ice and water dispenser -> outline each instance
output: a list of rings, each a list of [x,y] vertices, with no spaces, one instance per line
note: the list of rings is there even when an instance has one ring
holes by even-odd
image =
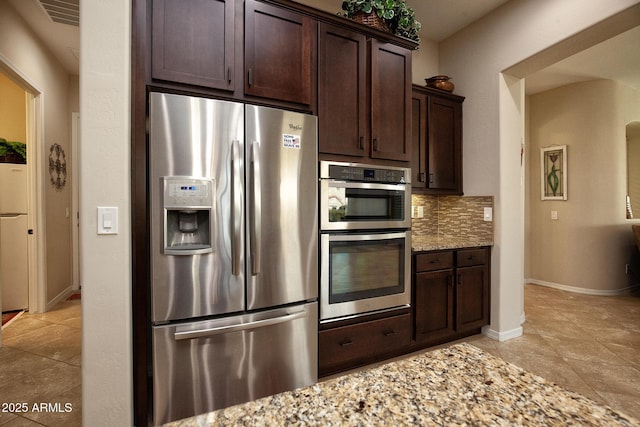
[[[163,177],[164,191],[163,195],[164,213],[164,254],[187,255],[207,253],[212,251],[213,239],[214,183],[212,179],[201,179],[182,177]]]

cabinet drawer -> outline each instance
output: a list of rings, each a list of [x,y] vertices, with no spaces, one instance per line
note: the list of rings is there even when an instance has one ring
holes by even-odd
[[[319,332],[319,370],[321,375],[339,369],[348,369],[350,362],[354,367],[360,362],[374,359],[378,356],[393,352],[397,350],[410,345],[411,335],[411,314],[406,314],[389,318],[376,320],[353,325],[345,326]]]
[[[448,251],[444,252],[425,253],[416,255],[416,259],[415,268],[416,272],[432,271],[444,269],[448,269],[453,267],[453,251]]]
[[[487,250],[483,248],[484,249],[474,249],[458,250],[456,256],[457,266],[462,267],[478,265],[482,265],[486,264],[487,260]]]

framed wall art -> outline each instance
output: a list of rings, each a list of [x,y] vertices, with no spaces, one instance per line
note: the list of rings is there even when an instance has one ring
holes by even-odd
[[[541,200],[567,200],[567,145],[555,146],[541,148]]]

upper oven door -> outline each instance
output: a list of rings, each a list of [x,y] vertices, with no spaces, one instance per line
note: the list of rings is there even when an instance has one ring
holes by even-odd
[[[410,206],[410,184],[386,184],[344,181],[328,179],[321,179],[320,184],[320,215],[321,227],[322,231],[339,230],[374,229],[407,229],[411,227]]]

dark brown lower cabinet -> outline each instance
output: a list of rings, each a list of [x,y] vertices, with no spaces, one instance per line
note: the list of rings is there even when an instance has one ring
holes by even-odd
[[[411,313],[368,321],[319,331],[319,376],[324,376],[376,361],[408,351],[411,341]]]
[[[425,346],[437,344],[479,332],[481,327],[489,324],[489,308],[490,286],[489,273],[490,257],[489,248],[476,248],[418,253],[414,255],[414,339],[417,345]]]

